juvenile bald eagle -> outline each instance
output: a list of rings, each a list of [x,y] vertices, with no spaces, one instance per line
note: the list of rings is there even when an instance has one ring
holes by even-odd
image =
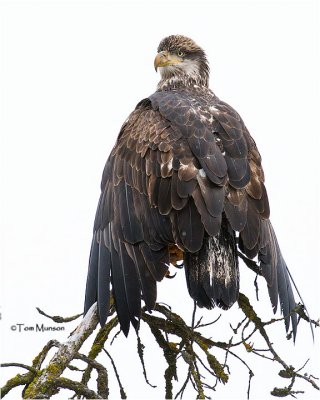
[[[222,101],[208,88],[209,67],[205,52],[192,40],[179,34],[164,38],[160,43],[154,64],[156,70],[160,70],[161,78],[155,93],[140,102],[123,125],[114,147],[106,163],[103,173],[100,198],[95,219],[85,298],[85,313],[97,300],[100,323],[105,324],[109,312],[110,282],[121,329],[127,336],[131,324],[138,330],[142,298],[150,311],[154,308],[157,295],[156,282],[162,280],[168,273],[168,265],[182,257],[190,295],[200,307],[212,308],[216,305],[224,309],[230,308],[238,298],[239,284],[238,249],[251,259],[257,256],[263,276],[266,280],[273,309],[276,311],[279,298],[287,330],[291,324],[295,336],[297,325],[296,314],[292,312],[296,306],[286,264],[281,254],[277,239],[269,218],[269,206],[259,152],[242,119],[234,109]]]

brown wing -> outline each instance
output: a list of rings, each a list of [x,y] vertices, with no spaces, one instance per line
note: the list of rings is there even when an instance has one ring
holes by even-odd
[[[259,152],[239,116],[232,108],[213,97],[192,95],[186,91],[158,92],[140,103],[121,129],[117,142],[105,166],[101,187],[102,191],[95,220],[86,291],[85,313],[94,302],[98,301],[100,323],[105,324],[109,309],[110,277],[117,311],[122,330],[127,334],[131,323],[138,328],[142,296],[149,310],[154,307],[156,299],[156,283],[166,275],[169,261],[168,244],[175,243],[182,249],[192,253],[200,251],[205,233],[213,237],[219,233],[224,212],[232,228],[240,233],[240,247],[250,258],[259,255],[263,272],[267,280],[272,304],[276,309],[279,294],[283,312],[287,316],[294,301],[285,265],[269,220],[269,210]]]
[[[296,306],[287,267],[280,250],[274,230],[269,219],[270,213],[268,198],[264,182],[264,174],[261,162],[261,157],[254,141],[250,135],[239,115],[226,103],[217,100],[216,109],[214,116],[217,122],[216,129],[220,134],[227,159],[229,159],[228,168],[229,182],[225,201],[224,210],[233,229],[240,232],[239,237],[239,247],[250,259],[258,255],[262,273],[266,280],[268,285],[269,294],[274,311],[276,312],[279,297],[282,312],[285,317],[286,328],[288,331],[291,319],[294,336],[296,335],[297,323],[296,314],[292,312]],[[234,171],[233,180],[230,179],[230,166],[236,165],[235,160],[246,160],[248,164],[247,168],[239,163],[240,167],[236,167]],[[244,148],[241,143],[241,137],[245,139],[248,151],[247,156],[243,158]],[[249,180],[244,171],[249,169]]]
[[[288,331],[291,319],[294,336],[296,335],[297,323],[296,315],[293,311],[296,306],[287,267],[280,250],[274,230],[269,219],[270,213],[268,198],[264,182],[264,175],[261,163],[261,157],[254,141],[250,135],[238,113],[227,104],[216,98],[212,113],[215,120],[214,126],[221,139],[228,163],[228,175],[229,181],[224,210],[233,229],[240,232],[239,237],[239,247],[250,259],[258,255],[262,272],[268,284],[269,295],[275,313],[276,311],[279,297],[282,312],[285,317],[286,328]],[[245,148],[244,138],[247,146],[247,154]],[[249,170],[249,179],[245,172]],[[247,158],[247,168],[244,164]]]
[[[131,115],[122,128],[115,146],[111,153],[104,169],[101,187],[101,194],[96,214],[86,290],[85,313],[95,301],[98,301],[99,318],[102,326],[105,322],[109,311],[110,279],[112,284],[114,298],[122,330],[128,334],[130,321],[136,329],[139,322],[141,304],[141,292],[148,309],[153,309],[156,298],[156,281],[162,279],[167,272],[168,252],[165,244],[173,240],[168,217],[162,215],[151,205],[159,187],[160,165],[157,160],[158,146],[166,153],[167,127],[165,121],[153,111],[147,109],[141,105]],[[157,137],[158,132],[162,138]]]

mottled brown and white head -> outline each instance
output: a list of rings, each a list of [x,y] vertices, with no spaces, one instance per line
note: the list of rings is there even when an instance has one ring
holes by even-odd
[[[188,86],[193,85],[204,86],[208,86],[209,72],[209,65],[205,53],[202,48],[197,45],[192,39],[181,35],[172,35],[163,39],[158,46],[158,53],[155,59],[154,64],[156,71],[159,69],[161,76],[161,80],[158,85],[158,89],[162,89],[173,86]]]

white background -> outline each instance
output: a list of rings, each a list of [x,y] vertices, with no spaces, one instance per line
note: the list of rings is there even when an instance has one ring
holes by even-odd
[[[77,323],[66,325],[66,331],[61,333],[11,332],[12,324],[23,323],[27,326],[50,322],[37,314],[35,307],[39,306],[48,313],[68,316],[82,311],[90,241],[102,169],[123,122],[139,101],[153,92],[159,79],[152,66],[159,40],[168,35],[178,33],[190,36],[206,50],[211,67],[211,87],[217,95],[238,110],[256,141],[262,156],[271,207],[271,217],[285,258],[312,316],[319,318],[319,167],[319,53],[319,10],[316,1],[175,1],[112,2],[108,1],[2,1],[1,6],[1,260],[2,267],[1,334],[1,362],[29,362],[51,337],[63,341]],[[165,366],[160,352],[155,351],[147,331],[141,329],[147,345],[150,341],[151,350],[145,350],[150,381],[159,387],[153,390],[144,383],[136,352],[135,336],[131,334],[127,340],[121,337],[111,349],[129,398],[163,398],[163,374]],[[284,326],[280,322],[272,332],[274,342],[288,361],[299,367],[311,356],[307,371],[319,375],[319,343],[317,330],[314,345],[307,324],[300,327],[296,345],[286,342]],[[256,357],[247,355],[256,375],[252,381],[252,399],[271,398],[269,393],[275,385],[284,386],[290,382],[276,377],[279,367],[257,362]],[[191,301],[188,296],[182,270],[174,281],[165,280],[159,287],[159,300],[168,303],[190,320]],[[222,399],[246,398],[247,374],[241,364],[234,362],[229,385],[218,387],[215,395]],[[227,340],[231,334],[228,323],[241,317],[236,305],[223,316],[222,325],[213,326],[209,333],[214,339]],[[273,316],[263,279],[259,283],[261,301],[256,306],[265,320]],[[254,301],[253,274],[242,267],[241,289]],[[319,397],[318,393],[302,383],[296,387],[306,391],[305,400]],[[110,377],[112,399],[118,396],[116,382]],[[3,380],[11,377],[17,370],[2,370]],[[213,310],[206,319],[215,319],[221,310]],[[19,397],[19,389],[6,397],[13,400]],[[106,357],[101,359],[111,372],[110,364]],[[182,385],[184,378],[182,373],[175,391]],[[58,398],[68,398],[66,392]]]

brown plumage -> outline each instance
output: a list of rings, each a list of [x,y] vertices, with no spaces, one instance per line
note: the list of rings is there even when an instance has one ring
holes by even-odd
[[[86,290],[85,313],[96,300],[102,326],[107,318],[109,310],[110,282],[121,327],[126,336],[131,323],[138,330],[142,298],[150,311],[156,303],[156,283],[167,275],[169,261],[176,263],[178,256],[183,255],[189,292],[199,306],[229,308],[238,298],[239,289],[238,248],[250,258],[258,257],[263,275],[266,279],[273,308],[276,312],[279,297],[287,328],[291,322],[295,336],[297,323],[295,312],[288,316],[296,308],[286,265],[269,219],[269,207],[260,155],[255,143],[238,113],[216,96],[208,87],[209,67],[204,51],[190,39],[177,34],[161,40],[154,66],[161,71],[161,79],[156,92],[140,102],[121,128],[118,138],[105,166],[101,186],[101,194],[95,219]]]

